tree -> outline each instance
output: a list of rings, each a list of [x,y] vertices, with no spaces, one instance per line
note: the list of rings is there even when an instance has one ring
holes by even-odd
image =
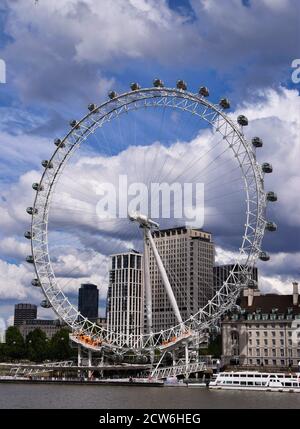
[[[28,334],[26,338],[26,350],[28,359],[34,362],[41,362],[48,357],[48,347],[46,334],[38,327]]]
[[[6,361],[7,357],[7,348],[5,343],[0,343],[0,361],[2,362]]]
[[[63,360],[70,359],[73,355],[74,353],[70,345],[69,335],[69,331],[67,329],[63,328],[57,332],[52,338],[50,342],[50,356],[52,360]]]
[[[6,334],[6,352],[8,357],[12,359],[21,359],[25,357],[26,355],[25,345],[24,340],[18,328],[14,326],[12,326],[7,329]]]

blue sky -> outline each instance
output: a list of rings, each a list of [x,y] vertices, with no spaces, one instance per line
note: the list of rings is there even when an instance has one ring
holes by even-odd
[[[25,301],[39,302],[40,294],[30,288],[31,271],[22,261],[27,252],[22,234],[28,225],[25,209],[34,197],[29,185],[41,174],[40,160],[48,157],[53,149],[52,140],[66,133],[70,119],[82,117],[90,102],[101,103],[112,88],[121,93],[128,88],[131,81],[138,81],[141,86],[150,86],[154,77],[161,77],[167,86],[174,86],[177,79],[183,78],[192,92],[204,85],[210,88],[211,98],[216,101],[225,96],[231,100],[231,113],[233,117],[241,113],[246,113],[251,122],[246,132],[250,136],[260,134],[266,143],[259,155],[262,161],[271,161],[274,167],[274,175],[268,179],[268,187],[278,191],[280,201],[267,212],[279,224],[278,233],[265,237],[265,247],[272,255],[271,263],[259,267],[261,274],[261,285],[264,290],[290,291],[290,282],[299,277],[300,233],[298,192],[300,184],[299,172],[300,138],[299,84],[292,83],[292,60],[300,57],[300,13],[298,0],[168,0],[100,0],[38,0],[3,0],[0,7],[0,58],[7,62],[7,84],[0,84],[0,240],[0,316],[7,321],[11,315],[14,302]],[[193,136],[190,129],[180,135],[181,140],[190,140]],[[158,137],[149,125],[148,138],[154,140]],[[146,127],[146,122],[139,121],[140,131]],[[49,317],[49,312],[40,311],[40,315]],[[70,259],[64,261],[66,271]]]

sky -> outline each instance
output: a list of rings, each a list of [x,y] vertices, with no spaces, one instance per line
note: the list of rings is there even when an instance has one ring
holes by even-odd
[[[274,172],[266,178],[266,188],[278,193],[278,202],[267,209],[267,214],[278,226],[278,232],[265,236],[264,247],[272,257],[268,263],[258,263],[261,289],[265,292],[290,293],[292,281],[300,279],[300,202],[299,198],[300,120],[299,84],[292,81],[292,61],[300,57],[300,2],[295,0],[104,0],[5,0],[0,3],[0,58],[6,62],[6,83],[0,83],[0,323],[12,323],[13,306],[17,302],[40,302],[42,298],[39,291],[29,285],[34,272],[23,260],[29,252],[29,243],[22,237],[30,221],[25,209],[32,204],[34,193],[30,185],[39,179],[42,171],[41,160],[49,158],[54,149],[53,140],[68,133],[70,120],[84,116],[89,102],[100,103],[107,99],[107,92],[113,89],[120,93],[127,91],[131,82],[138,82],[143,87],[149,87],[155,77],[161,78],[167,86],[174,87],[177,79],[185,79],[190,91],[196,93],[202,84],[210,88],[210,99],[217,103],[220,98],[227,97],[231,101],[230,117],[234,119],[244,113],[250,121],[245,133],[247,139],[257,135],[263,139],[264,145],[257,155],[261,162],[272,162]],[[92,143],[72,161],[64,183],[59,185],[56,199],[57,209],[53,211],[52,258],[56,273],[74,300],[78,286],[83,281],[105,282],[108,254],[125,242],[127,247],[136,246],[136,233],[127,233],[126,228],[97,232],[95,214],[83,216],[73,208],[84,205],[91,211],[96,199],[85,195],[93,181],[112,180],[126,171],[133,181],[137,179],[162,178],[161,167],[170,164],[174,178],[180,174],[179,163],[184,158],[186,167],[202,145],[213,139],[208,130],[198,129],[194,122],[186,118],[182,121],[174,114],[168,113],[164,115],[153,113],[134,113],[134,120],[121,120],[122,132],[118,137],[115,129],[107,127],[105,136],[112,144],[123,139],[120,152],[98,153]],[[232,197],[214,208],[210,224],[216,237],[220,262],[225,251],[234,253],[237,243],[238,227],[234,231],[226,208],[240,202]],[[210,181],[216,181],[212,196],[218,200],[223,190],[218,169],[211,172]],[[52,311],[39,308],[39,317],[53,317]],[[103,308],[106,290],[104,285],[99,289]],[[141,158],[151,160],[151,168],[141,165]],[[230,164],[219,164],[224,175]],[[161,158],[161,164],[156,162],[157,152]],[[132,144],[133,132],[138,141]],[[233,216],[241,216],[238,208]]]

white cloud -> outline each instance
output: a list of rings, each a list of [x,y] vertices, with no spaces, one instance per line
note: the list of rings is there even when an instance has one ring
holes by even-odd
[[[259,136],[264,140],[264,145],[262,149],[258,149],[257,154],[258,159],[262,162],[266,161],[272,163],[274,170],[274,174],[265,176],[266,188],[273,190],[278,194],[278,203],[274,206],[276,214],[285,225],[287,223],[292,226],[300,226],[300,220],[299,216],[300,208],[300,202],[298,198],[295,198],[300,187],[299,165],[300,143],[300,98],[297,91],[280,88],[279,90],[269,89],[258,93],[258,101],[253,103],[245,103],[239,107],[233,116],[240,114],[245,114],[249,120],[249,126],[246,130],[246,134],[249,139],[255,135]]]
[[[33,277],[33,273],[24,265],[15,265],[2,260],[0,260],[0,296],[1,300],[8,299],[24,299],[31,295],[32,297],[34,294],[33,288],[30,286],[30,282]]]
[[[10,66],[14,81],[25,99],[47,101],[48,105],[72,97],[86,100],[92,94],[96,96],[109,89],[116,82],[105,77],[107,67],[113,73],[139,60],[177,67],[189,65],[216,69],[222,72],[242,70],[238,72],[242,87],[236,78],[235,82],[240,88],[272,83],[274,78],[286,71],[292,59],[297,57],[298,1],[251,1],[251,7],[244,7],[241,0],[229,0],[225,3],[215,0],[193,0],[186,8],[172,9],[166,0],[113,0],[64,0],[40,1],[38,6],[28,4],[28,0],[6,1],[9,12],[5,30],[12,40],[5,48],[2,55]],[[273,32],[275,27],[281,30]]]

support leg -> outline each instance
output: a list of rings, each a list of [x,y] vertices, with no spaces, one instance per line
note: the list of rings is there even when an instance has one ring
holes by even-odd
[[[146,235],[146,231],[144,229],[144,257],[143,261],[144,275],[144,283],[145,291],[146,305],[147,327],[147,331],[150,335],[152,332],[152,294],[150,278],[149,261],[149,247],[148,240]]]
[[[156,262],[162,278],[165,289],[176,318],[179,324],[182,324],[182,318],[178,307],[177,302],[175,297],[171,286],[161,258],[158,252],[155,244],[153,238],[149,229],[145,229],[146,235],[149,240],[151,247],[153,251]]]
[[[78,348],[77,363],[78,367],[81,367],[81,361],[82,363],[81,354],[81,346],[82,345],[78,344]],[[81,372],[82,371],[78,370],[78,378],[81,378]]]
[[[186,342],[185,345],[185,357],[186,373],[186,378],[190,377],[189,376],[188,368],[189,366],[189,353],[188,342]]]
[[[90,350],[88,350],[88,367],[90,368],[92,365],[92,351]],[[88,379],[91,379],[92,375],[92,372],[89,368],[88,373]]]

